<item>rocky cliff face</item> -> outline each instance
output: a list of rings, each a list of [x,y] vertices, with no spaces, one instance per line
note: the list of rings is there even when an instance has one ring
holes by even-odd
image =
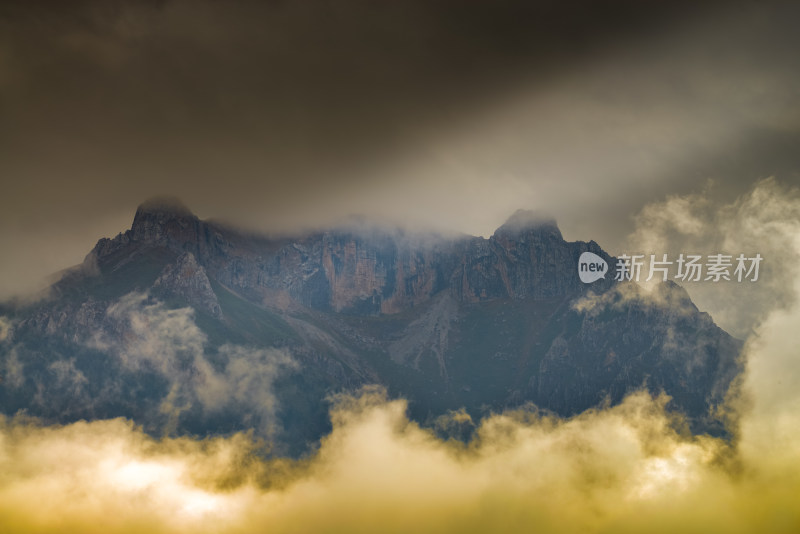
[[[298,304],[316,309],[369,315],[398,313],[426,302],[444,289],[460,302],[476,302],[497,299],[552,298],[578,294],[586,289],[574,275],[579,255],[587,250],[613,261],[595,242],[565,242],[554,221],[541,221],[528,212],[519,211],[488,239],[473,237],[447,239],[432,235],[406,235],[400,231],[371,228],[332,231],[289,239],[260,240],[199,220],[180,204],[156,201],[143,204],[137,211],[131,229],[111,240],[101,239],[89,257],[101,261],[126,247],[162,247],[180,253],[190,253],[214,278],[254,300],[266,303],[288,299]],[[595,282],[593,289],[603,291],[613,284],[611,279]]]
[[[529,402],[567,416],[606,402],[618,402],[628,393],[641,388],[671,394],[674,408],[687,413],[695,431],[724,432],[713,414],[741,367],[737,358],[741,345],[696,308],[683,290],[671,283],[662,286],[656,298],[639,293],[634,284],[618,284],[609,277],[588,285],[579,282],[577,260],[587,250],[615,263],[595,242],[565,242],[555,222],[520,210],[487,239],[467,236],[448,238],[366,226],[342,228],[292,237],[273,238],[253,235],[199,219],[175,200],[145,202],[136,212],[131,228],[112,239],[100,239],[81,267],[53,286],[52,299],[24,308],[0,307],[0,318],[10,327],[0,342],[0,400],[7,414],[19,410],[60,421],[121,415],[135,419],[154,432],[222,433],[261,424],[283,429],[268,435],[298,453],[327,430],[325,399],[333,392],[377,382],[410,401],[411,416],[423,422],[450,409],[466,408],[472,415]],[[257,391],[269,409],[246,398],[212,408],[197,384],[212,384],[215,391]]]
[[[192,252],[185,252],[176,259],[175,263],[168,264],[163,270],[153,285],[154,289],[161,290],[164,295],[171,297],[177,297],[181,298],[196,308],[203,310],[216,317],[222,317],[221,308],[204,268],[198,264]]]

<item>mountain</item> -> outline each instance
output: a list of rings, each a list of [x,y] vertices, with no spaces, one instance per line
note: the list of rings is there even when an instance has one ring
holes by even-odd
[[[133,419],[151,433],[210,435],[252,428],[280,453],[303,454],[329,429],[327,400],[337,393],[372,384],[384,385],[390,395],[408,398],[411,417],[430,425],[442,414],[463,408],[475,418],[490,411],[531,404],[567,417],[603,403],[617,403],[629,392],[643,387],[672,396],[671,407],[686,414],[692,431],[725,433],[714,413],[741,367],[738,357],[742,345],[696,308],[682,288],[667,281],[651,295],[609,277],[584,285],[577,275],[578,256],[588,251],[615,263],[595,242],[565,242],[555,221],[520,210],[490,237],[446,237],[359,224],[296,236],[273,237],[257,235],[198,218],[176,199],[155,199],[139,206],[129,231],[99,241],[83,262],[54,284],[47,299],[28,305],[5,304],[0,309],[0,401],[4,414],[23,413],[56,422],[123,416]]]

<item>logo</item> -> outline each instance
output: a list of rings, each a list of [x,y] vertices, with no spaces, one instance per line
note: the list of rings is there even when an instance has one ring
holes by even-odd
[[[632,281],[639,282],[641,277],[645,277],[644,281],[649,282],[654,279],[664,281],[671,279],[687,282],[711,281],[709,282],[733,281],[740,282],[744,281],[755,282],[759,280],[759,269],[763,258],[759,253],[749,256],[742,253],[737,256],[730,254],[709,254],[705,258],[700,254],[688,254],[680,253],[673,262],[666,253],[659,256],[650,253],[648,263],[646,254],[623,254],[616,258],[614,281]],[[599,255],[589,252],[585,252],[580,255],[578,266],[578,273],[581,281],[588,284],[600,279],[605,279],[609,269],[607,262]],[[674,275],[672,271],[677,271]]]
[[[580,255],[578,266],[578,272],[580,279],[583,283],[591,283],[599,279],[604,278],[608,270],[608,264],[604,259],[596,254],[589,252],[585,252]]]

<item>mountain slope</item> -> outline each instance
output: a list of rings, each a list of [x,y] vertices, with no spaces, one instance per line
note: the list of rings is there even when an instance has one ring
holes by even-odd
[[[723,432],[712,414],[738,372],[741,345],[695,308],[684,291],[673,283],[662,284],[654,298],[609,278],[587,285],[579,282],[576,267],[581,252],[591,251],[613,264],[614,260],[595,243],[566,242],[554,222],[519,211],[490,238],[413,235],[394,229],[351,227],[293,237],[267,238],[200,220],[177,201],[160,199],[141,205],[129,230],[111,239],[101,239],[82,264],[53,286],[50,297],[33,305],[0,309],[7,332],[0,340],[0,399],[3,413],[25,412],[55,421],[121,416],[133,418],[151,432],[214,434],[252,428],[281,451],[299,455],[328,430],[326,398],[332,393],[374,383],[410,400],[411,416],[424,422],[461,407],[474,415],[530,402],[563,415],[572,415],[603,402],[619,402],[625,394],[641,387],[673,396],[673,407],[686,413],[695,431]]]

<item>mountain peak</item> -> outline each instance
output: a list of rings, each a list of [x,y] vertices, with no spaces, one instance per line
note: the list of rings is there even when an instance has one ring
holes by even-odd
[[[173,196],[159,196],[149,198],[139,205],[135,214],[167,214],[185,217],[192,217],[194,216],[190,209],[178,198]]]
[[[496,230],[495,234],[517,234],[531,230],[542,231],[559,239],[563,239],[555,219],[551,216],[543,212],[523,209],[518,209],[503,225]]]
[[[174,197],[154,197],[141,204],[137,210],[130,231],[130,239],[134,241],[142,241],[161,246],[169,246],[182,251],[186,243],[196,243],[198,229],[200,221],[180,200]]]

